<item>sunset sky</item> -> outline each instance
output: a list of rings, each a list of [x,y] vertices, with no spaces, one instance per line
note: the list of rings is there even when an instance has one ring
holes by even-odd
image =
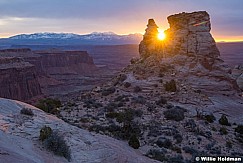
[[[118,34],[141,33],[143,34],[147,23],[147,19],[154,18],[158,26],[163,30],[168,28],[167,20],[167,16],[173,14],[181,12],[206,11],[210,14],[212,25],[212,33],[216,41],[243,41],[243,0],[0,0],[0,37],[7,37],[18,34],[23,33],[48,32],[66,32],[84,34],[94,32],[104,32],[111,31]]]

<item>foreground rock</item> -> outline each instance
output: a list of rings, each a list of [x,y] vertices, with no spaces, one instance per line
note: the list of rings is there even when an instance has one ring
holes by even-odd
[[[14,101],[0,98],[0,137],[2,141],[0,143],[1,156],[0,160],[8,163],[21,162],[36,162],[40,163],[49,162],[69,162],[63,158],[54,155],[49,151],[45,150],[39,140],[40,129],[46,125],[63,135],[65,140],[71,151],[71,162],[78,163],[108,162],[121,162],[142,163],[155,162],[143,156],[138,152],[127,146],[126,142],[119,141],[109,137],[91,133],[76,127],[70,125],[55,117],[56,116],[49,115],[34,107],[18,101]],[[21,108],[27,108],[32,110],[35,116],[29,116],[20,114]]]

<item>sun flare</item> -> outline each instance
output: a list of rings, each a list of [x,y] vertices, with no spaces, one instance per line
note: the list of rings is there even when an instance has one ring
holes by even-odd
[[[164,32],[165,31],[159,31],[158,38],[159,40],[163,40],[167,37],[166,36]]]

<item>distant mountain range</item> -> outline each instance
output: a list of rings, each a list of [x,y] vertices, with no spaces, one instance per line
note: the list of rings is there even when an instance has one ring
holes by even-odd
[[[142,34],[138,34],[119,35],[112,32],[105,32],[103,33],[95,32],[88,34],[82,35],[70,33],[52,33],[44,32],[44,33],[22,34],[13,36],[8,38],[0,39],[0,42],[1,46],[8,45],[34,45],[38,44],[45,45],[49,44],[54,45],[80,45],[78,44],[85,45],[110,45],[131,44],[138,44],[142,39]]]

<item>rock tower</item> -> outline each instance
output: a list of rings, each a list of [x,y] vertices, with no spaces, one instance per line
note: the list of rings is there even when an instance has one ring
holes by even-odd
[[[205,11],[197,11],[199,12],[185,13],[185,12],[169,16],[167,19],[170,26],[170,28],[165,31],[166,37],[165,41],[159,41],[157,38],[157,26],[152,18],[149,21],[148,27],[146,30],[143,41],[140,44],[140,54],[141,58],[150,56],[154,54],[163,57],[168,57],[176,55],[190,55],[188,56],[194,55],[200,58],[205,56],[212,60],[218,57],[220,54],[214,39],[210,33],[211,27],[210,19],[209,14]]]

